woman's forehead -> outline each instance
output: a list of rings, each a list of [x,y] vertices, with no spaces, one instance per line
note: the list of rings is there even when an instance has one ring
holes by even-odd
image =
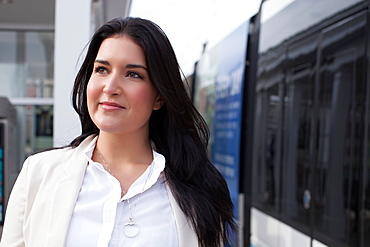
[[[116,61],[117,62],[121,61],[124,62],[124,61],[136,64],[140,64],[146,67],[146,58],[143,49],[138,45],[130,38],[126,36],[114,36],[104,40],[101,45],[96,56],[96,60]]]

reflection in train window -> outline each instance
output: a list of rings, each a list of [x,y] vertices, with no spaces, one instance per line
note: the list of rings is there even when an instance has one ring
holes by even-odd
[[[261,53],[258,60],[257,87],[254,141],[253,172],[253,206],[258,209],[312,238],[328,246],[358,247],[367,246],[370,240],[370,116],[370,103],[368,55],[369,35],[367,22],[369,17],[368,4],[364,4],[364,10],[355,10],[350,16],[342,17],[343,11],[333,18],[333,22],[321,28],[317,26],[308,29]],[[294,1],[292,6],[303,1]],[[266,32],[268,26],[262,24]],[[275,22],[270,25],[278,26]],[[272,31],[281,30],[277,28]]]
[[[367,93],[368,97],[367,114],[367,126],[364,127],[367,128],[367,152],[366,156],[367,160],[365,171],[363,174],[364,182],[365,197],[364,200],[364,209],[363,213],[364,217],[362,222],[361,223],[364,227],[364,238],[365,238],[364,242],[369,243],[370,241],[370,95],[369,82],[368,84]]]
[[[310,200],[305,207],[303,204],[304,198],[310,195],[312,175],[311,172],[311,153],[310,149],[311,139],[311,119],[313,111],[313,97],[314,75],[308,63],[304,69],[300,68],[300,70],[293,69],[291,73],[291,80],[287,86],[285,103],[284,108],[284,120],[282,126],[284,135],[283,140],[284,151],[283,154],[283,173],[288,175],[288,179],[283,179],[282,184],[282,214],[307,226],[309,221],[309,216]],[[308,201],[310,198],[306,198]]]
[[[318,236],[329,236],[333,239],[328,243],[335,245],[338,241],[353,246],[359,246],[361,241],[358,235],[361,218],[360,198],[360,175],[363,168],[363,137],[361,124],[363,111],[363,102],[365,98],[365,85],[362,73],[365,37],[366,15],[361,13],[354,17],[342,22],[340,26],[333,26],[323,31],[322,48],[322,57],[320,65],[320,85],[318,90],[317,141],[316,147],[317,153],[315,172],[315,229],[314,233]]]
[[[278,172],[278,168],[277,167],[278,161],[276,157],[277,138],[279,121],[279,107],[280,98],[278,94],[278,83],[267,90],[261,90],[257,97],[257,112],[263,113],[257,117],[257,122],[256,126],[259,126],[256,132],[256,138],[260,140],[257,147],[257,152],[254,153],[257,154],[256,167],[258,167],[253,177],[258,181],[254,186],[254,190],[253,195],[256,201],[260,202],[262,206],[266,206],[276,212],[279,206],[276,203],[276,199],[278,184],[277,176]]]

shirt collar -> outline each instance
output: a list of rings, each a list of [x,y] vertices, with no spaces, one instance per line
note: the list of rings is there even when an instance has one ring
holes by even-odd
[[[131,186],[127,192],[122,199],[128,199],[145,191],[152,187],[157,181],[164,170],[165,166],[165,157],[161,154],[158,153],[152,149],[153,155],[153,160],[151,164],[147,168],[144,172]],[[108,173],[104,168],[102,164],[95,162],[91,159],[95,148],[98,135],[92,141],[92,145],[86,148],[85,153],[88,164],[92,165],[105,172]]]

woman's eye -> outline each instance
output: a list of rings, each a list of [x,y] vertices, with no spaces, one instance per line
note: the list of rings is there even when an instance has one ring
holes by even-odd
[[[140,74],[136,72],[131,72],[131,71],[127,73],[127,76],[132,78],[136,78],[143,79],[143,78]]]
[[[107,69],[103,67],[99,66],[97,67],[96,67],[94,71],[97,73],[102,74],[107,72]]]

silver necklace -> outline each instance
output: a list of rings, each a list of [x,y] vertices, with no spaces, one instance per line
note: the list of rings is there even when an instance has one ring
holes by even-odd
[[[139,225],[134,222],[133,217],[132,211],[136,206],[141,197],[151,173],[152,173],[153,165],[152,165],[144,184],[144,185],[140,193],[138,198],[132,208],[130,202],[129,198],[127,198],[128,205],[129,209],[129,219],[128,223],[125,224],[123,228],[123,233],[128,237],[133,237],[137,236],[140,231],[140,229]],[[98,153],[99,156],[103,162],[106,169],[113,177],[115,177],[106,161],[105,160],[98,149],[96,149]],[[122,188],[122,192],[124,196],[126,193]],[[154,164],[154,159],[153,162]]]

